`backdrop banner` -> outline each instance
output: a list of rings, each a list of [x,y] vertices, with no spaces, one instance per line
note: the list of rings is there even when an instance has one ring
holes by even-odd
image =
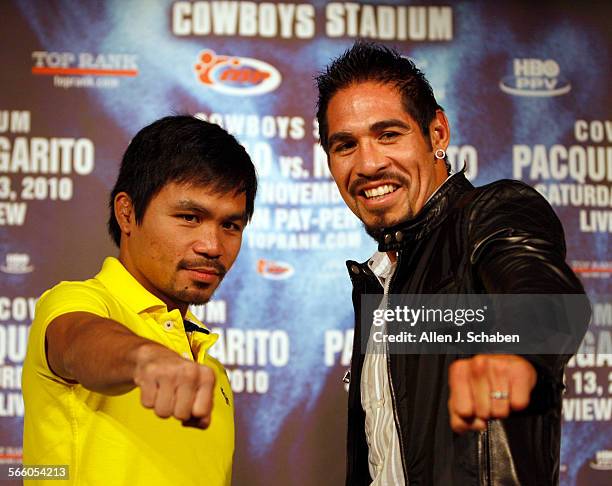
[[[349,366],[354,320],[345,259],[366,260],[376,247],[341,199],[330,174],[314,121],[316,92],[313,76],[360,37],[396,47],[425,72],[451,123],[450,163],[455,171],[465,166],[467,177],[477,186],[502,178],[518,179],[536,188],[553,205],[566,231],[568,261],[583,282],[593,304],[593,318],[579,354],[568,363],[564,398],[561,485],[612,484],[612,258],[609,245],[612,228],[612,126],[611,113],[612,5],[601,2],[480,2],[464,1],[304,2],[107,0],[102,2],[7,0],[0,3],[0,43],[3,61],[0,76],[0,464],[21,463],[23,411],[21,371],[36,300],[44,290],[63,280],[81,280],[95,275],[105,256],[118,254],[106,232],[107,199],[127,144],[139,129],[165,115],[189,113],[220,125],[236,136],[255,160],[260,182],[254,218],[244,235],[242,252],[211,303],[194,311],[221,336],[213,352],[226,365],[236,399],[237,444],[233,483],[240,486],[334,486],[344,483],[347,393],[342,377]]]

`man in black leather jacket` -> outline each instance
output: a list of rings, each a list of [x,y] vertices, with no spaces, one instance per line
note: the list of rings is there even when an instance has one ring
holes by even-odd
[[[541,355],[479,354],[469,357],[447,354],[383,354],[382,361],[361,350],[362,338],[370,336],[370,328],[359,321],[362,294],[476,294],[568,294],[585,293],[580,283],[565,262],[565,246],[562,226],[547,202],[533,188],[515,181],[501,181],[475,189],[461,172],[451,176],[445,154],[450,138],[449,122],[422,73],[409,60],[380,45],[358,42],[318,76],[318,118],[321,143],[327,154],[331,172],[347,205],[363,222],[367,232],[379,242],[378,253],[367,263],[347,262],[352,281],[356,321],[349,390],[347,485],[537,485],[558,484],[563,368],[569,355]]]

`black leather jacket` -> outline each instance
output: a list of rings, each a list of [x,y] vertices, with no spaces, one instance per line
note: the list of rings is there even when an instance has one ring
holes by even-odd
[[[461,172],[445,182],[414,219],[386,230],[379,243],[379,251],[398,251],[398,262],[389,290],[390,294],[449,293],[584,293],[582,285],[565,262],[565,244],[561,224],[548,203],[532,188],[518,181],[503,180],[475,189]],[[447,368],[459,356],[443,355],[403,355],[389,353],[388,367],[395,420],[399,438],[406,485],[549,485],[558,484],[560,439],[560,420],[563,368],[569,356],[551,355],[525,356],[536,368],[538,379],[528,408],[505,419],[488,421],[487,431],[454,434],[449,426]],[[347,486],[369,485],[368,452],[364,429],[365,416],[360,401],[360,382],[364,356],[361,351],[361,338],[370,331],[360,326],[360,295],[382,293],[383,289],[367,265],[349,261],[347,265],[353,285],[353,301],[356,319],[349,394]]]

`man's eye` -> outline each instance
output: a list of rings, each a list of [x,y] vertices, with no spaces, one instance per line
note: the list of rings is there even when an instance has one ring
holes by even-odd
[[[354,147],[354,143],[352,142],[346,142],[342,143],[339,143],[334,147],[333,151],[336,152],[341,152],[349,150]]]
[[[234,231],[241,231],[242,229],[242,227],[240,225],[233,222],[226,222],[222,224],[224,228],[227,229]]]
[[[183,214],[179,216],[181,217],[180,218],[189,223],[196,223],[200,220],[199,219],[196,215],[190,214]]]
[[[395,139],[399,134],[396,132],[383,132],[380,136],[379,138],[384,141],[387,141]]]

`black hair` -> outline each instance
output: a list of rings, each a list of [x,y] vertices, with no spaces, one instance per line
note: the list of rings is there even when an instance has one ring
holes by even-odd
[[[253,214],[257,183],[255,167],[246,151],[233,136],[219,126],[188,115],[177,115],[162,118],[140,130],[132,140],[124,153],[118,177],[109,199],[110,216],[108,222],[108,230],[115,244],[119,247],[121,232],[114,211],[114,199],[118,193],[123,192],[129,194],[135,213],[135,220],[139,225],[151,200],[165,185],[172,182],[193,184],[210,187],[214,191],[220,193],[246,193],[246,216],[248,222]]]
[[[429,125],[436,115],[436,111],[443,108],[437,103],[430,84],[423,74],[412,61],[400,54],[394,49],[378,44],[360,40],[329,64],[325,70],[315,77],[319,93],[317,104],[317,119],[319,127],[319,135],[321,144],[327,154],[329,149],[328,138],[327,110],[331,98],[339,91],[356,84],[371,81],[389,84],[397,88],[402,98],[403,108],[418,124],[424,136],[429,136]]]

